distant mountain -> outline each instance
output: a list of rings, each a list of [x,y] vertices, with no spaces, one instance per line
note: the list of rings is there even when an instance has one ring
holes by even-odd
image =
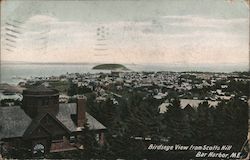
[[[102,70],[130,70],[124,66],[125,65],[117,64],[101,64],[96,66],[95,66],[91,69]]]

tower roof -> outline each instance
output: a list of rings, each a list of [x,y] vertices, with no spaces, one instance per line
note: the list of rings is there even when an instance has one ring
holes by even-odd
[[[55,89],[44,87],[46,86],[41,85],[39,86],[37,86],[29,88],[23,91],[23,95],[52,95],[59,94],[59,91]]]

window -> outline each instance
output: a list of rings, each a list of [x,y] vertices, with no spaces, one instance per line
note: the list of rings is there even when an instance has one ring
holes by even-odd
[[[98,135],[97,133],[95,138],[98,143],[100,139],[99,133]]]
[[[44,154],[45,150],[45,148],[43,144],[36,144],[33,149],[33,154],[35,154],[37,156],[42,156]]]
[[[69,141],[71,142],[69,143],[74,143],[75,141],[75,136],[70,136]]]

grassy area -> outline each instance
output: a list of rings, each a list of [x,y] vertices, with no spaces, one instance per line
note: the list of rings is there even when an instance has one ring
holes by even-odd
[[[54,88],[58,90],[59,90],[60,93],[64,93],[67,94],[69,87],[69,82],[67,81],[58,81],[54,82],[50,82],[50,85]]]

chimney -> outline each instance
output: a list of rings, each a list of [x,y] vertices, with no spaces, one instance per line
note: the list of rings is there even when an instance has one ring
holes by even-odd
[[[79,95],[77,98],[77,114],[76,112],[77,116],[77,127],[84,127],[84,125],[86,121],[86,107],[87,97],[83,96],[84,95]]]

